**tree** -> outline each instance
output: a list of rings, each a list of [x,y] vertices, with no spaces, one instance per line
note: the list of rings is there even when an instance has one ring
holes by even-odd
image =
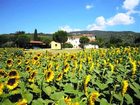
[[[64,43],[63,47],[66,48],[73,48],[73,45],[69,43]]]
[[[85,49],[84,48],[84,45],[89,43],[89,38],[85,36],[80,37],[80,40],[79,40],[81,48]]]
[[[118,47],[122,45],[122,41],[123,42],[121,38],[118,38],[114,36],[111,36],[110,39],[110,45],[114,47]]]
[[[45,37],[41,37],[40,40],[46,44],[46,47],[50,47],[50,44],[52,40],[52,37],[44,36]]]
[[[34,33],[33,40],[38,40],[38,36],[37,29],[35,29]]]
[[[25,35],[27,34],[22,34],[20,35],[15,35],[15,42],[17,46],[17,47],[21,47],[26,48],[28,43],[29,43],[30,39],[29,36]]]
[[[60,30],[56,32],[53,34],[53,40],[57,42],[61,43],[61,50],[63,48],[63,44],[68,40],[68,33],[65,31]]]

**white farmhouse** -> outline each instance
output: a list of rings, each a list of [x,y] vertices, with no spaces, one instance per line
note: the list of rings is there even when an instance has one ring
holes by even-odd
[[[68,39],[66,43],[69,43],[73,45],[73,48],[79,48],[80,42],[79,41],[80,37],[78,36],[72,36],[68,37]]]
[[[65,43],[69,43],[73,45],[73,48],[80,48],[79,46],[80,44],[80,40],[79,42],[80,38],[80,37],[85,36],[87,36],[89,38],[90,42],[95,41],[95,35],[91,34],[80,34],[82,35],[77,35],[69,36],[67,42]]]

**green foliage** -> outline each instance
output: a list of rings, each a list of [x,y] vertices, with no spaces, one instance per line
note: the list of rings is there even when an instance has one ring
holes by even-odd
[[[34,33],[33,40],[38,40],[38,36],[37,29],[35,29]]]
[[[66,31],[62,31],[60,30],[56,32],[53,34],[53,40],[57,42],[62,43],[62,44],[66,42],[68,38],[68,33]]]
[[[40,37],[40,40],[46,44],[46,47],[50,47],[50,43],[52,40],[52,38],[47,36],[44,36]]]
[[[67,105],[69,100],[69,104],[73,104],[86,105],[89,103],[91,97],[95,104],[106,105],[123,105],[139,104],[140,96],[140,78],[139,80],[140,74],[140,48],[128,47],[127,48],[119,47],[121,48],[95,49],[86,50],[73,53],[66,53],[52,54],[36,52],[26,52],[21,56],[19,49],[0,49],[0,78],[1,76],[0,83],[0,105],[13,105],[17,104],[20,100],[25,99],[25,104],[34,105],[38,104],[41,105],[50,105],[54,104],[63,105]],[[17,82],[16,81],[17,85],[13,85],[14,81],[10,81],[9,86],[16,86],[12,89],[9,89],[8,84],[8,80],[12,78],[16,78]],[[124,80],[128,82],[128,86],[124,85]],[[95,97],[98,91],[99,97]],[[123,95],[122,93],[125,89],[125,93]],[[50,81],[46,81],[49,77]],[[17,54],[13,53],[17,51]],[[11,60],[11,62],[8,61]]]
[[[89,38],[84,36],[82,36],[81,38],[80,36],[79,43],[80,41],[80,45],[83,49],[84,47],[84,45],[89,43]]]
[[[64,43],[63,46],[63,48],[73,48],[73,45],[69,43]]]
[[[30,39],[30,37],[28,35],[24,34],[18,34],[20,35],[15,35],[15,42],[18,48],[19,47],[26,48],[28,43],[29,43]]]

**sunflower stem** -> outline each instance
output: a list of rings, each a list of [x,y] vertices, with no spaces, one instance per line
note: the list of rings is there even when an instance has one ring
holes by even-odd
[[[116,90],[116,85],[114,85],[114,89],[112,95],[111,93],[110,103],[109,101],[110,105],[111,105],[111,103],[113,99],[114,94]]]
[[[42,90],[44,79],[44,75],[41,80],[40,87],[40,99],[42,96]]]
[[[123,105],[124,97],[123,95],[120,105]]]

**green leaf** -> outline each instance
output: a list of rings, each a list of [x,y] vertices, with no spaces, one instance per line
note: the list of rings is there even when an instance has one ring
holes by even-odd
[[[136,87],[135,87],[131,84],[130,83],[130,88],[134,90],[136,94],[135,95],[136,97],[140,99],[140,90]]]
[[[44,105],[44,100],[41,98],[40,98],[36,100],[33,100],[32,105]]]
[[[140,89],[140,85],[138,83],[134,82],[132,83],[135,88]]]
[[[61,98],[58,102],[58,105],[66,105],[66,104],[63,97],[62,100]]]
[[[68,84],[64,85],[64,91],[67,93],[71,93],[75,92],[75,91],[72,84]]]
[[[111,78],[107,79],[107,83],[106,81],[107,84],[112,83],[113,83],[113,79]]]
[[[103,84],[98,81],[99,82],[94,83],[102,90],[103,90],[109,86],[107,84]]]
[[[125,98],[127,101],[126,100],[127,104],[133,104],[133,100],[131,96],[129,94],[125,94]]]
[[[33,97],[34,96],[30,93],[25,93],[27,94],[23,94],[23,98],[25,98],[27,100],[28,104],[32,101]]]
[[[120,94],[114,94],[114,97],[120,101],[122,100],[122,95]]]
[[[37,85],[33,84],[29,86],[31,87],[29,88],[32,88],[32,92],[36,93],[40,93],[41,91]]]
[[[105,98],[102,98],[100,101],[100,105],[109,105],[109,104]]]
[[[139,94],[135,94],[133,95],[140,99],[140,94],[138,95]]]
[[[15,105],[8,99],[5,100],[1,103],[0,101],[0,105]]]
[[[52,99],[58,101],[59,99],[64,97],[64,93],[62,92],[56,92],[50,95],[51,100]]]
[[[51,95],[52,91],[51,87],[49,86],[45,88],[44,86],[43,90],[49,97]]]

